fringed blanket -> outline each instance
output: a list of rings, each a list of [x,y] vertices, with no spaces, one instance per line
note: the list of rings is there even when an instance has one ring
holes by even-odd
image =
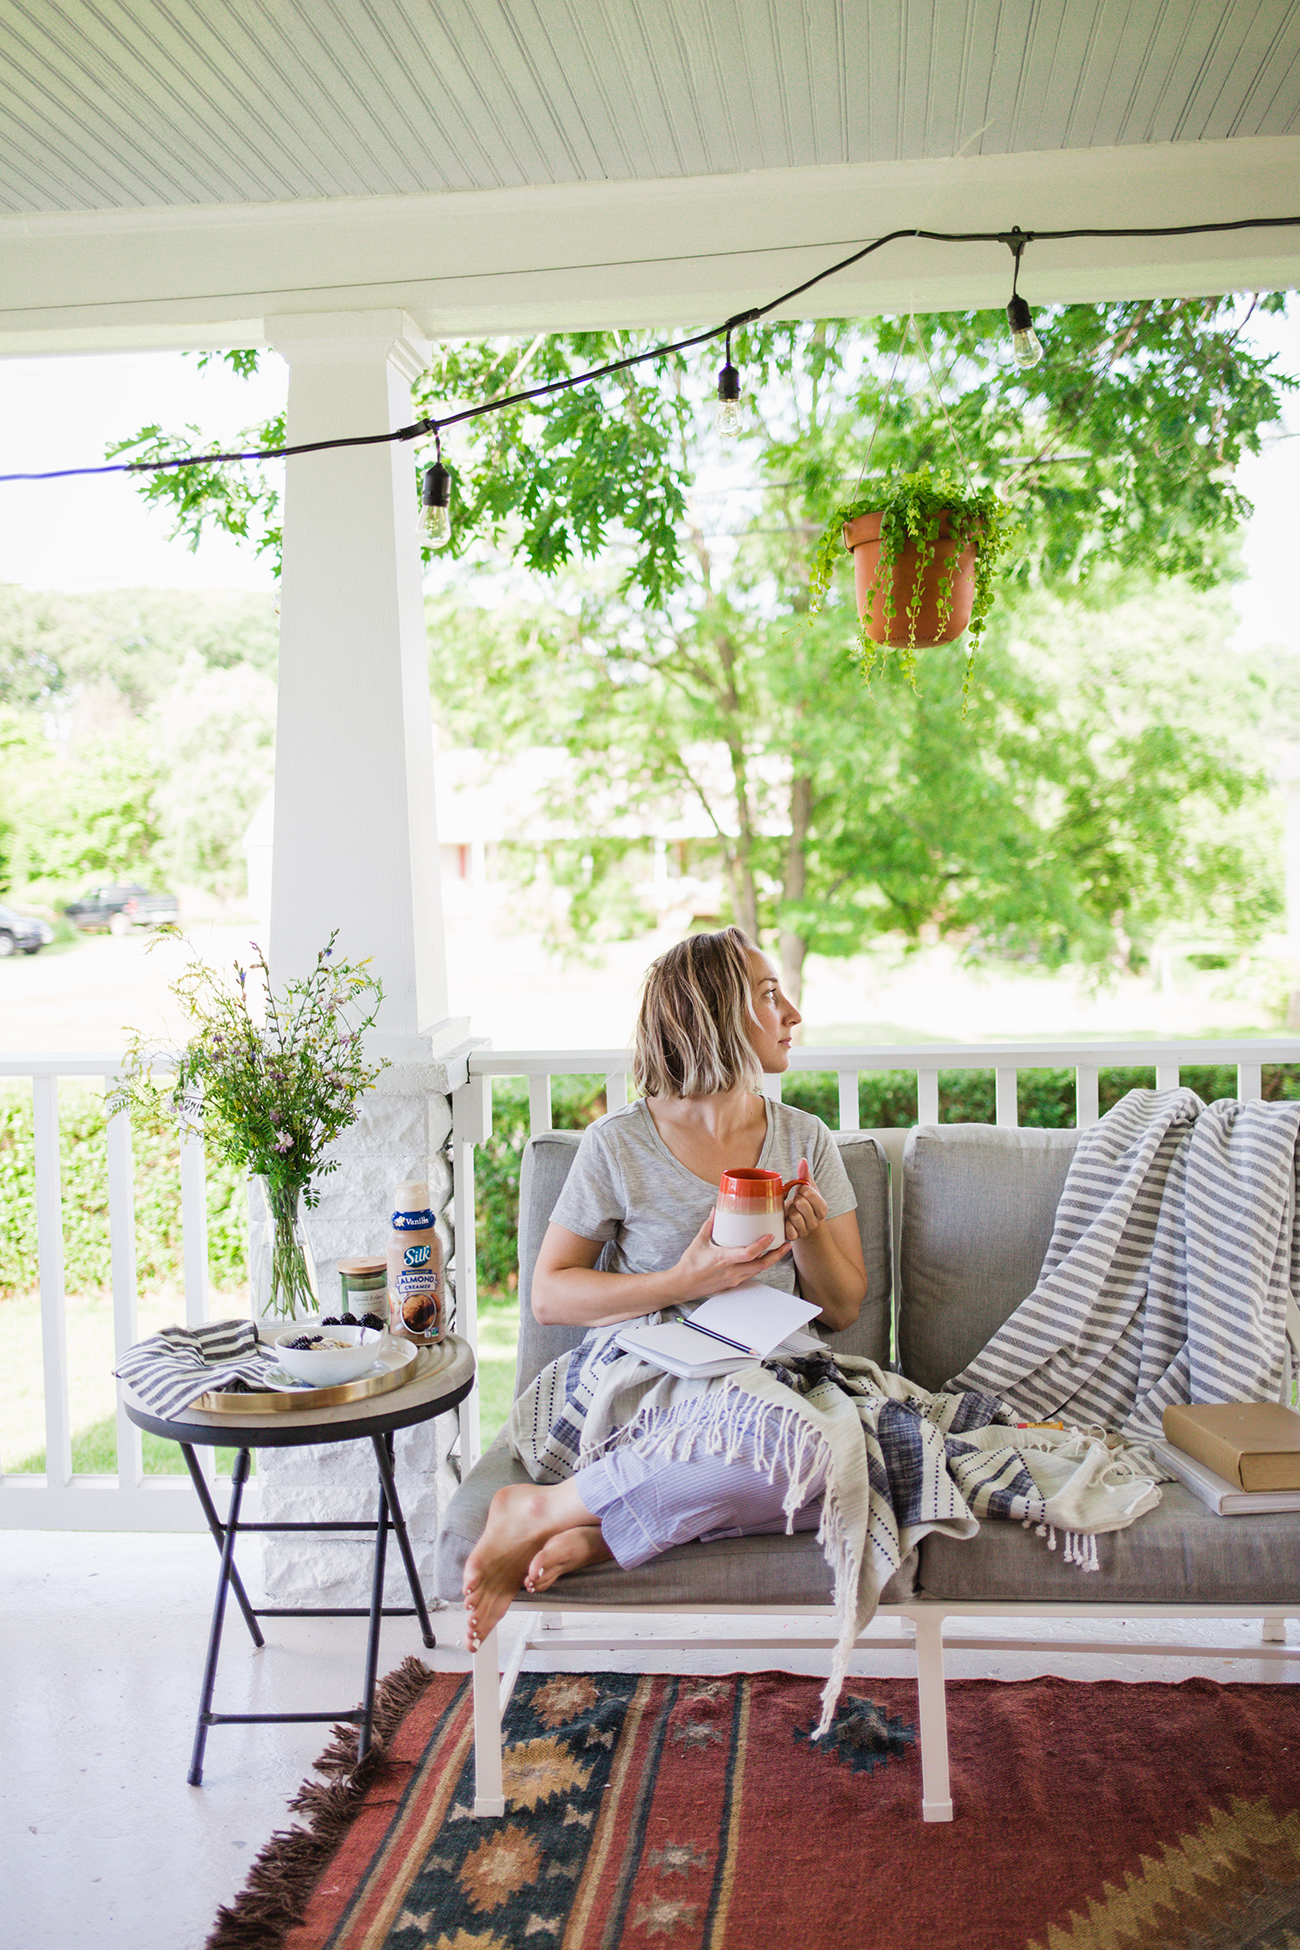
[[[773,1476],[778,1459],[788,1468],[787,1519],[808,1499],[808,1487],[827,1465],[819,1539],[835,1581],[837,1643],[817,1734],[829,1728],[854,1641],[873,1615],[882,1588],[917,1541],[933,1529],[963,1538],[975,1533],[980,1518],[998,1518],[1067,1531],[1067,1553],[1084,1569],[1097,1568],[1088,1535],[1124,1527],[1160,1500],[1153,1467],[1141,1453],[1119,1454],[1103,1440],[1077,1432],[1011,1431],[994,1396],[974,1392],[933,1395],[865,1360],[821,1355],[765,1367],[756,1364],[714,1380],[685,1380],[659,1373],[615,1343],[622,1324],[591,1331],[579,1348],[549,1365],[514,1405],[509,1426],[510,1445],[536,1482],[559,1482],[622,1440],[668,1454],[703,1440],[709,1452],[731,1458],[752,1440],[755,1467]]]
[[[993,1390],[1018,1417],[1098,1424],[1139,1440],[1161,1435],[1163,1408],[1174,1403],[1280,1399],[1291,1376],[1285,1323],[1288,1297],[1300,1296],[1300,1206],[1296,1194],[1300,1103],[1217,1101],[1206,1107],[1190,1089],[1133,1091],[1081,1137],[1069,1170],[1047,1256],[1036,1288],[949,1388]]]

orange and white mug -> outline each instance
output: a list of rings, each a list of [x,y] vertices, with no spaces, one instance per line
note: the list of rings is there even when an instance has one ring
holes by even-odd
[[[713,1221],[712,1242],[724,1247],[750,1246],[766,1235],[772,1235],[773,1246],[782,1243],[785,1236],[784,1197],[800,1179],[783,1182],[778,1172],[757,1168],[739,1168],[723,1171]]]

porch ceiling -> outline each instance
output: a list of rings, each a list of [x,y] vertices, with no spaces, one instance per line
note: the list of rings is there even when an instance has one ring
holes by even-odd
[[[690,323],[755,301],[865,238],[901,224],[953,229],[1192,221],[1289,213],[1300,182],[1300,0],[825,0],[391,0],[283,0],[107,0],[71,10],[50,0],[16,0],[0,16],[0,350],[260,340],[275,312],[403,305],[431,335],[589,324]],[[1037,299],[1293,283],[1300,268],[1300,238],[1289,233],[1158,245],[1038,245],[1024,288]],[[1007,261],[1000,247],[900,246],[818,294],[818,311],[923,308],[1004,301]]]

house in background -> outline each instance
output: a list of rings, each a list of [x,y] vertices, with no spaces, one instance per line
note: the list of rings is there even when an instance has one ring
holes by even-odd
[[[501,758],[479,749],[445,747],[436,754],[435,809],[442,906],[447,916],[468,917],[502,908],[521,885],[536,886],[542,901],[563,907],[564,897],[547,873],[548,849],[558,843],[573,844],[594,830],[629,847],[630,873],[649,921],[658,926],[683,926],[722,914],[725,882],[717,855],[719,839],[735,839],[738,829],[725,747],[695,747],[683,755],[692,777],[699,781],[710,812],[696,795],[683,795],[631,809],[612,788],[606,806],[589,802],[581,824],[565,808],[575,761],[559,748],[531,747]],[[243,836],[250,916],[265,930],[270,926],[275,798],[273,787],[259,804]],[[786,769],[776,763],[750,768],[759,784],[772,787],[773,810],[755,821],[758,831],[778,836],[788,830],[776,806]]]

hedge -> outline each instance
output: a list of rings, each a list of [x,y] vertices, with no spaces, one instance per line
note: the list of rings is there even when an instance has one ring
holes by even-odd
[[[68,1291],[103,1289],[111,1286],[107,1158],[101,1095],[83,1086],[63,1085],[61,1091],[60,1143],[65,1275]],[[0,1086],[0,1299],[31,1291],[38,1284],[32,1094],[21,1086]],[[179,1139],[174,1126],[162,1124],[133,1134],[137,1274],[141,1286],[179,1279],[183,1269],[180,1208]],[[247,1205],[245,1176],[210,1159],[206,1170],[210,1277],[216,1286],[231,1286],[247,1279]]]
[[[105,1289],[111,1282],[106,1151],[101,1097],[85,1087],[63,1085],[60,1139],[66,1272],[69,1290]],[[494,1133],[475,1155],[479,1282],[486,1291],[500,1293],[517,1284],[518,1172],[529,1129],[527,1081],[508,1078],[494,1082]],[[0,1299],[36,1286],[35,1172],[31,1096],[22,1086],[0,1086]],[[178,1140],[174,1127],[161,1125],[133,1135],[138,1275],[142,1285],[179,1278],[182,1271]],[[246,1196],[243,1174],[209,1160],[207,1174],[210,1276],[216,1286],[229,1286],[247,1279]],[[1074,1125],[1074,1072],[1070,1069],[1021,1070],[1018,1082],[1018,1119],[1024,1127],[1065,1128]],[[859,1080],[859,1123],[866,1128],[911,1126],[918,1119],[914,1071],[865,1073]],[[940,1122],[993,1122],[996,1112],[992,1070],[940,1071]],[[552,1113],[556,1128],[580,1129],[606,1110],[603,1076],[553,1078]],[[834,1072],[791,1073],[785,1081],[784,1100],[838,1126],[838,1086]],[[1099,1076],[1099,1104],[1103,1114],[1132,1087],[1155,1087],[1154,1067],[1104,1068]],[[1236,1067],[1185,1066],[1181,1081],[1207,1101],[1236,1094]],[[1300,1098],[1300,1066],[1267,1066],[1263,1073],[1263,1095],[1270,1100]]]
[[[499,1079],[493,1085],[493,1137],[475,1154],[479,1284],[496,1293],[517,1283],[517,1240],[519,1167],[529,1131],[528,1092],[525,1080]],[[1018,1078],[1018,1115],[1021,1126],[1044,1128],[1071,1128],[1075,1121],[1075,1079],[1073,1069],[1020,1070]],[[859,1080],[859,1124],[865,1128],[909,1127],[917,1122],[917,1092],[915,1071],[863,1073]],[[993,1070],[947,1070],[939,1072],[940,1122],[995,1122],[995,1078]],[[556,1128],[581,1129],[606,1109],[602,1077],[555,1077],[552,1082],[552,1114]],[[783,1101],[820,1116],[834,1130],[839,1124],[838,1082],[834,1071],[788,1073],[783,1084]],[[1237,1095],[1236,1065],[1183,1066],[1180,1081],[1207,1101]],[[1102,1068],[1099,1077],[1099,1108],[1103,1115],[1131,1088],[1155,1088],[1155,1067]],[[1263,1095],[1268,1100],[1300,1098],[1300,1066],[1267,1066],[1263,1072]]]

